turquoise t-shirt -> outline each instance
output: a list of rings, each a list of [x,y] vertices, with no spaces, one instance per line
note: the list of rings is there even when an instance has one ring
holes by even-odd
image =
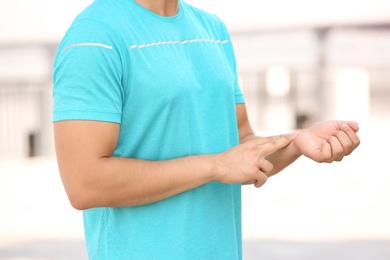
[[[220,153],[239,143],[235,104],[245,102],[238,85],[234,53],[228,32],[222,22],[215,16],[180,1],[180,12],[172,17],[160,16],[145,9],[132,0],[97,0],[80,13],[66,33],[59,46],[54,64],[53,85],[54,108],[52,121],[71,120],[96,120],[121,124],[118,143],[113,156],[153,160],[164,160],[191,155]],[[217,260],[242,259],[241,216],[241,184],[234,185],[212,182],[155,203],[139,206],[115,208],[96,208],[83,211],[86,243],[89,259],[176,259]]]

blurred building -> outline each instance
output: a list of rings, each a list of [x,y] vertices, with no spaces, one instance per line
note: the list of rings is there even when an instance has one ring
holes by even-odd
[[[251,120],[258,131],[283,131],[287,129],[301,128],[323,119],[341,119],[362,121],[369,120],[386,120],[390,123],[390,22],[381,24],[369,24],[308,28],[232,32],[232,38],[236,52],[238,70],[243,90],[246,94],[247,104]]]
[[[327,118],[361,120],[390,120],[390,23],[308,28],[297,28],[250,31],[234,31],[231,36],[235,49],[240,83],[247,100],[249,115],[254,128],[258,131],[270,131],[283,132],[289,129],[301,128],[320,120]],[[51,89],[52,64],[58,42],[22,43],[5,44],[0,42],[0,158],[20,158],[32,156],[52,156],[54,152],[51,117],[52,110]]]
[[[52,104],[51,97],[51,85],[52,63],[56,48],[57,43],[48,43],[0,43],[0,159],[7,158],[17,158],[52,155],[54,151],[52,132],[51,115]]]

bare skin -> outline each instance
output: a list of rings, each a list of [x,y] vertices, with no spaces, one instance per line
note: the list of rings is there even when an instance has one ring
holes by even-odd
[[[221,154],[192,156],[164,161],[148,161],[111,156],[117,143],[119,131],[119,124],[91,121],[73,120],[54,123],[54,129],[57,159],[62,180],[66,191],[72,205],[79,210],[103,206],[115,207],[137,205],[151,203],[197,187],[206,183],[214,181],[225,183],[252,183],[257,187],[261,187],[266,181],[268,176],[272,176],[286,167],[298,158],[302,154],[318,162],[326,162],[339,161],[345,156],[349,154],[358,146],[360,141],[356,134],[357,126],[353,122],[335,121],[328,121],[314,126],[298,134],[283,135],[268,137],[260,137],[253,134],[247,116],[245,105],[237,105],[237,118],[241,144]]]
[[[136,2],[145,8],[157,14],[164,16],[171,16],[176,15],[179,9],[179,5],[177,0],[138,0],[134,1]]]

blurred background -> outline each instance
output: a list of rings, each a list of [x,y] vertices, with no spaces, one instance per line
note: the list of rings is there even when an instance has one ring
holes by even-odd
[[[390,259],[390,171],[387,164],[390,126],[390,2],[386,0],[275,0],[271,1],[189,0],[187,2],[216,14],[225,22],[230,32],[236,55],[239,78],[246,99],[250,119],[256,132],[261,135],[283,133],[307,127],[316,122],[327,119],[355,120],[359,123],[361,144],[355,152],[339,163],[318,164],[302,157],[282,173],[272,178],[259,190],[249,186],[243,187],[243,217],[244,259],[360,259],[379,260]],[[83,239],[82,214],[70,206],[62,186],[55,161],[51,117],[51,83],[52,64],[58,43],[73,19],[92,0],[0,0],[0,259],[87,259]]]

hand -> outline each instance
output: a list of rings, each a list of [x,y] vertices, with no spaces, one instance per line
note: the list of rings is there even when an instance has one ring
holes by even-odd
[[[305,156],[317,162],[325,162],[330,163],[334,161],[341,161],[345,155],[346,156],[352,153],[360,143],[359,137],[357,135],[359,128],[356,122],[350,121],[325,121],[316,124],[300,133],[295,139],[292,144]]]
[[[273,136],[264,138],[260,138],[248,141],[233,148],[225,152],[215,155],[217,160],[218,170],[217,169],[218,174],[217,181],[234,184],[235,183],[254,184],[255,187],[260,187],[267,181],[267,173],[272,172],[273,166],[269,161],[265,159],[268,155],[290,144],[297,134],[293,133],[294,134]]]

